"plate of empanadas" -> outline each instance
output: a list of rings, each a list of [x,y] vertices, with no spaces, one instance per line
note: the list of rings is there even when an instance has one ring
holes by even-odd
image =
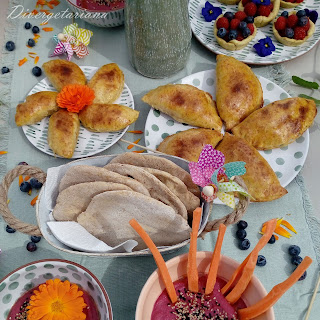
[[[195,36],[201,44],[214,53],[228,55],[248,64],[263,65],[275,64],[291,60],[302,55],[310,50],[317,44],[320,39],[320,20],[316,20],[314,33],[304,41],[298,40],[299,44],[294,47],[286,45],[285,41],[279,42],[273,31],[273,22],[285,11],[290,13],[293,9],[279,8],[279,0],[271,0],[270,4],[271,8],[266,10],[259,15],[259,2],[254,0],[235,1],[231,4],[227,5],[227,1],[217,0],[209,1],[212,6],[222,8],[222,16],[227,12],[234,14],[240,10],[246,13],[243,21],[247,25],[253,22],[257,29],[254,38],[252,33],[244,32],[241,25],[236,27],[237,24],[229,17],[229,22],[224,25],[219,23],[219,27],[224,26],[226,31],[220,33],[220,37],[217,36],[217,31],[216,24],[218,19],[210,22],[206,21],[202,13],[202,8],[204,8],[207,0],[189,0],[189,13],[191,28]],[[269,36],[277,49],[270,54],[264,57],[259,56],[253,46],[260,40]],[[297,11],[301,9],[320,10],[319,2],[316,0],[304,0],[293,10]],[[238,48],[232,48],[232,43],[238,44]],[[233,33],[231,40],[228,37],[231,30]],[[268,1],[261,1],[262,5],[270,3]],[[230,46],[221,46],[219,42]],[[249,8],[244,7],[250,3]],[[251,41],[246,41],[249,37]],[[284,38],[293,41],[293,39]],[[293,38],[293,35],[289,37]],[[245,45],[240,45],[246,43]]]
[[[46,77],[34,86],[27,96],[25,102],[20,103],[16,109],[15,121],[17,126],[21,126],[24,133],[29,141],[38,149],[52,156],[68,158],[80,158],[90,156],[103,151],[110,147],[120,139],[127,130],[129,125],[136,121],[139,115],[138,111],[134,110],[134,101],[129,87],[125,84],[123,73],[116,63],[107,64],[99,68],[88,66],[81,67],[70,61],[56,59],[44,63],[43,67]],[[82,86],[79,91],[80,97],[82,88],[94,93],[91,102],[78,112],[73,112],[68,109],[60,107],[58,101],[59,93],[66,92],[74,85]],[[71,97],[76,105],[79,97]]]
[[[147,104],[152,107],[147,117],[145,129],[145,142],[147,147],[191,161],[197,162],[201,151],[204,145],[209,144],[224,153],[227,162],[240,161],[246,162],[247,173],[242,176],[252,197],[259,202],[276,200],[287,193],[285,188],[299,172],[303,165],[308,152],[309,142],[309,134],[308,129],[312,124],[317,112],[315,104],[312,100],[300,98],[291,98],[287,92],[274,83],[264,77],[256,76],[247,65],[231,57],[218,55],[216,69],[201,72],[185,77],[176,84],[170,84],[156,88],[147,93],[141,99]],[[206,96],[208,100],[200,99],[201,94]],[[188,91],[190,95],[184,95],[184,91]],[[208,123],[211,118],[216,120]],[[197,113],[196,124],[194,117]],[[194,97],[190,92],[195,92]]]

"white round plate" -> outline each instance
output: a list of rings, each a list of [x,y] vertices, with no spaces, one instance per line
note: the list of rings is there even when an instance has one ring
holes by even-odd
[[[78,140],[72,159],[74,159],[91,156],[107,149],[116,143],[124,134],[127,131],[128,127],[122,130],[115,132],[106,132],[100,133],[92,132],[86,129],[81,124],[79,133]],[[52,151],[47,142],[47,137],[49,118],[48,116],[36,124],[21,127],[28,140],[39,150],[52,156],[59,157]],[[113,103],[124,105],[134,109],[134,100],[131,91],[125,83],[124,88],[119,98]],[[40,91],[56,91],[47,78],[45,78],[37,83],[28,94],[30,95]],[[89,81],[98,68],[89,66],[80,67],[86,76]]]
[[[213,32],[213,28],[215,21],[210,22],[206,22],[201,12],[205,4],[206,0],[189,0],[189,14],[191,27],[194,35],[206,48],[215,53],[231,56],[241,61],[249,64],[266,65],[279,63],[291,60],[302,55],[312,49],[320,39],[320,19],[317,20],[316,25],[316,29],[312,37],[299,47],[292,47],[286,46],[277,41],[272,30],[272,24],[270,23],[266,26],[258,29],[256,37],[243,49],[235,51],[230,51],[221,47],[217,42]],[[271,55],[265,57],[261,57],[258,55],[253,47],[259,40],[267,36],[271,37],[276,49]],[[301,4],[294,9],[295,11],[306,8],[310,10],[320,10],[320,0],[304,0]],[[236,12],[239,5],[226,5],[221,3],[217,0],[210,0],[210,2],[213,6],[220,7],[223,13],[227,11]],[[288,9],[280,8],[279,15],[284,11],[293,11],[293,9]]]
[[[263,151],[259,151],[262,156],[266,159],[279,178],[280,184],[284,187],[288,185],[296,176],[302,167],[307,156],[309,145],[309,132],[308,130],[294,142],[285,147]],[[165,137],[194,127],[177,122],[167,115],[151,108],[146,121],[145,130],[145,142],[146,146],[155,150]],[[193,74],[182,79],[179,83],[192,85],[211,94],[215,100],[215,83],[216,77],[215,70],[208,70]],[[261,83],[264,95],[264,106],[274,101],[284,99],[289,97],[288,93],[276,84],[263,77],[258,77]]]

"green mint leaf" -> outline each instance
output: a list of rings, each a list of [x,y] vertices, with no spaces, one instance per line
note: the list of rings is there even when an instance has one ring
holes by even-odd
[[[292,80],[294,83],[306,88],[314,89],[318,89],[319,88],[319,84],[315,82],[313,82],[307,81],[301,78],[296,76],[292,76]]]

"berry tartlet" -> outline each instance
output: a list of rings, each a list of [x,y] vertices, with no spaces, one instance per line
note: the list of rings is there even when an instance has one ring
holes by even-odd
[[[225,49],[232,51],[243,49],[252,40],[253,40],[257,32],[257,29],[253,22],[253,17],[249,17],[243,12],[239,11],[235,13],[228,12],[219,16],[216,20],[214,27],[214,34],[219,45]]]
[[[283,44],[289,46],[298,46],[304,43],[308,39],[312,36],[315,30],[315,26],[313,22],[306,16],[305,10],[300,10],[297,12],[293,11],[289,13],[285,11],[274,21],[273,26],[273,32],[277,40]]]
[[[274,19],[278,13],[280,6],[280,0],[242,0],[239,2],[238,9],[239,11],[243,11],[247,14],[245,15],[254,17],[254,23],[256,27],[262,27],[266,25]]]
[[[283,8],[293,8],[299,5],[304,1],[302,0],[280,0],[280,7]]]
[[[225,4],[229,5],[233,5],[238,4],[240,0],[218,0],[219,2]]]

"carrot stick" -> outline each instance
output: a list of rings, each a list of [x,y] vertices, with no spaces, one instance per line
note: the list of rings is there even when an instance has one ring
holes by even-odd
[[[19,61],[18,65],[21,66],[26,62],[29,60],[25,57],[23,59],[19,60]]]
[[[126,148],[129,150],[133,148],[134,146],[135,145],[131,144]],[[142,138],[138,139],[132,143],[134,143],[137,144],[141,139]]]
[[[268,295],[255,304],[249,307],[243,309],[239,309],[238,313],[240,320],[247,320],[255,318],[265,312],[275,304],[287,290],[295,284],[303,274],[310,265],[312,263],[312,259],[310,257],[306,256],[302,262],[288,278],[283,282],[278,284],[272,288]]]
[[[196,258],[197,250],[197,239],[200,222],[202,214],[202,209],[199,207],[193,211],[192,231],[191,234],[189,251],[188,256],[187,270],[188,286],[189,291],[194,292],[198,292],[198,275]]]
[[[224,224],[220,224],[219,227],[219,231],[216,244],[214,249],[207,279],[205,291],[205,294],[208,295],[213,291],[216,281],[217,274],[221,255],[221,249],[224,237],[226,231],[226,227]]]
[[[130,131],[126,131],[129,133],[141,134],[144,132],[140,130],[132,130]]]
[[[291,238],[291,234],[282,227],[281,226],[277,226],[275,229],[275,233],[276,233],[281,236],[288,238]]]
[[[37,56],[36,58],[35,56],[34,64],[37,64],[39,60],[39,56]]]
[[[21,185],[24,180],[22,175],[19,175],[19,187]]]
[[[146,151],[144,150],[140,150],[136,151],[137,150],[131,152],[138,153],[142,153]]]
[[[221,290],[222,294],[225,294],[232,286],[236,286],[236,283],[238,283],[242,276],[243,272],[245,269],[250,259],[251,259],[250,265],[254,264],[254,266],[256,265],[258,253],[268,242],[269,241],[276,226],[277,219],[273,219],[269,221],[268,220],[265,234],[261,237],[255,248],[252,251],[242,263],[236,270],[228,282]],[[241,290],[238,285],[239,290],[238,288],[230,297],[228,294],[230,300],[235,298]],[[247,288],[245,287],[241,293],[240,295],[241,297],[242,292]],[[248,284],[251,278],[251,276],[248,282]]]
[[[50,32],[54,30],[54,28],[50,27],[45,27],[41,29],[46,32]]]
[[[28,181],[30,178],[31,177],[27,175],[26,177],[25,175],[24,181]]]
[[[284,220],[280,223],[291,231],[297,234],[297,231],[295,229],[288,221]]]
[[[5,151],[0,151],[0,155],[7,154],[9,152]]]
[[[177,300],[177,295],[170,275],[164,260],[156,246],[150,237],[141,226],[135,219],[131,219],[129,222],[130,224],[140,236],[152,253],[159,270],[160,275],[165,285],[167,292],[172,303],[175,303]]]
[[[30,203],[33,207],[35,205],[38,198],[38,195],[32,199]]]

